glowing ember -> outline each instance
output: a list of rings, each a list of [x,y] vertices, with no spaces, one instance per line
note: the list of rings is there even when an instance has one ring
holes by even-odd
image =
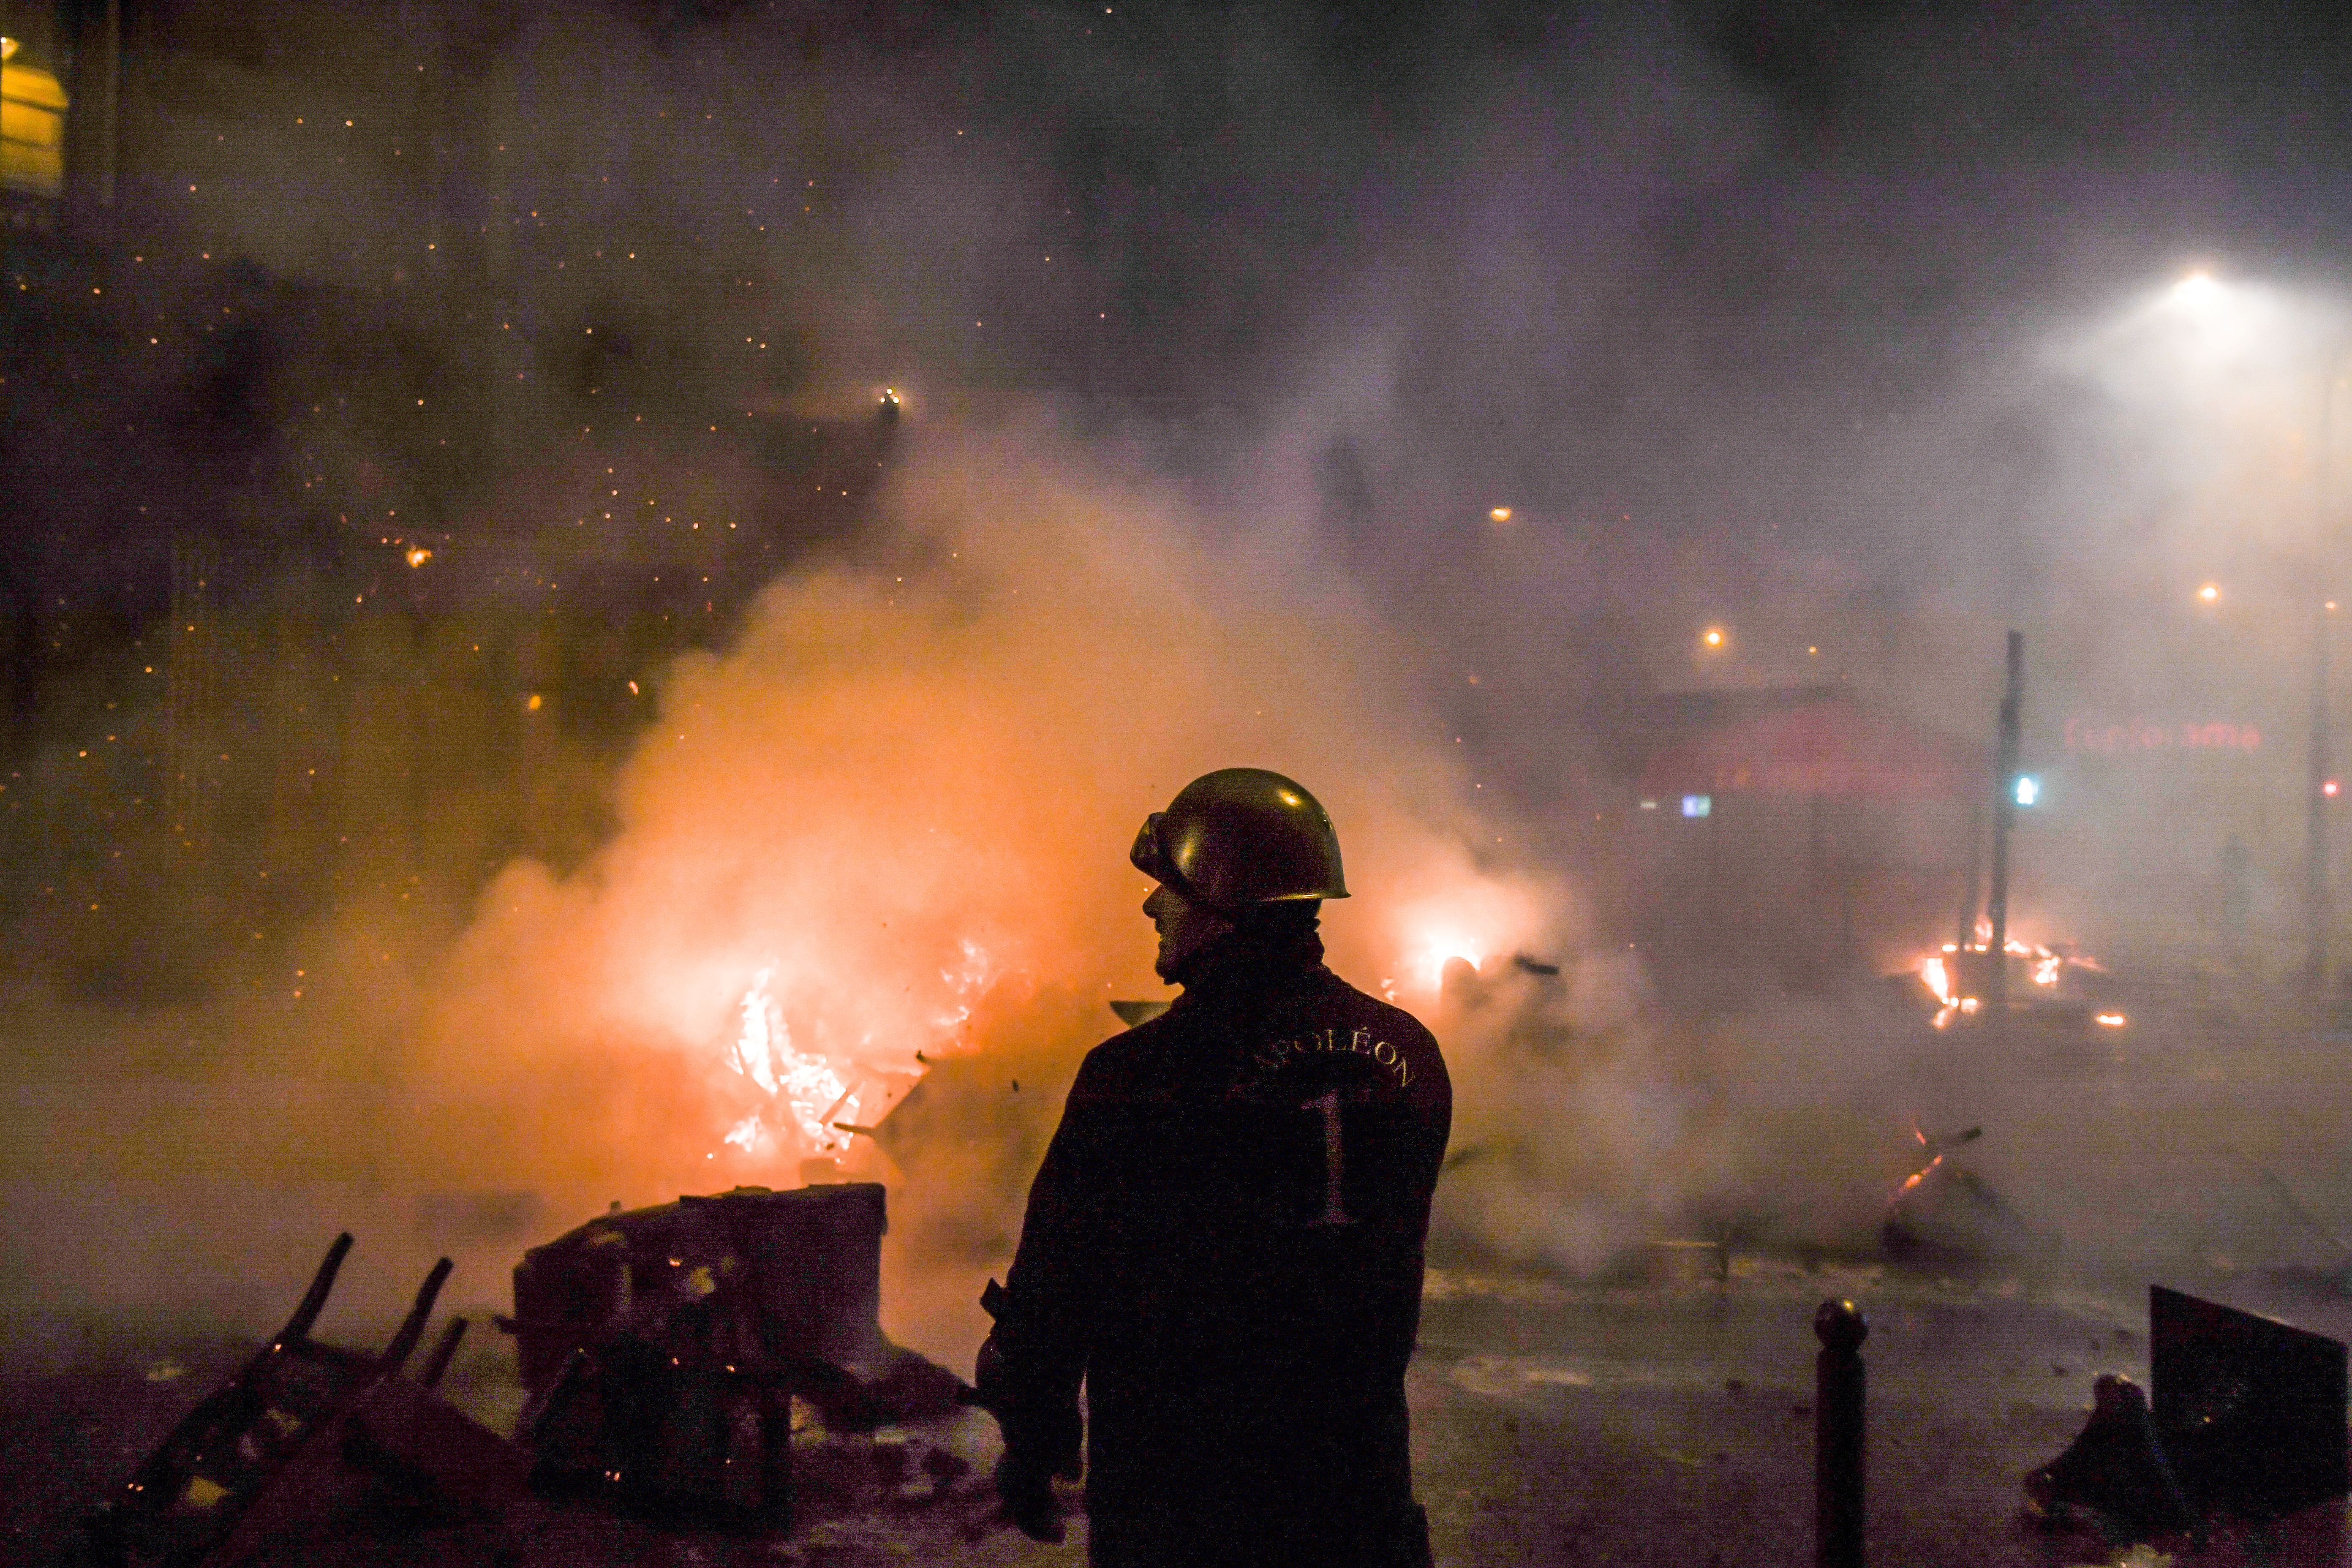
[[[434,551],[420,545],[413,545],[405,551],[405,560],[412,568],[419,568],[433,558]]]

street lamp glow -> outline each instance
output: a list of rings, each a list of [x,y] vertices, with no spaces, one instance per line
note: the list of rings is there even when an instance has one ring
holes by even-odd
[[[2173,303],[2186,309],[2199,310],[2209,309],[2220,300],[2225,287],[2208,270],[2200,268],[2189,272],[2171,286],[2169,296]]]
[[[1491,521],[1497,524],[1504,524],[1509,522],[1513,516],[1513,510],[1507,506],[1496,506],[1489,509],[1488,515]]]
[[[2196,595],[2200,602],[2208,605],[2216,605],[2221,597],[2221,591],[2217,584],[2208,583],[2199,588]]]
[[[1705,647],[1711,651],[1721,650],[1727,643],[1727,635],[1721,626],[1708,626],[1703,633],[1700,640]]]

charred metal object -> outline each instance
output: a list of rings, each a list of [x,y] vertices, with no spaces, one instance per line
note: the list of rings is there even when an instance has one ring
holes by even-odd
[[[2062,1456],[2025,1479],[2029,1504],[2047,1523],[2089,1523],[2114,1542],[2201,1531],[2207,1519],[2227,1514],[2263,1522],[2347,1493],[2347,1349],[2343,1343],[2272,1320],[2152,1285],[2149,1304],[2153,1404],[2131,1380],[2108,1373],[2095,1381],[2093,1411],[2082,1433]]]
[[[2130,1379],[2112,1373],[2095,1379],[2093,1409],[2081,1433],[2056,1459],[2028,1475],[2023,1484],[2031,1510],[2040,1521],[2056,1527],[2082,1525],[2116,1542],[2199,1532],[2202,1522],[2167,1454],[2144,1392]]]
[[[2347,1363],[2346,1344],[2290,1325],[2154,1285],[2149,1290],[2150,1361],[2155,1424],[2189,1495],[2202,1506],[2263,1519],[2281,1515],[2347,1492]]]
[[[965,1389],[954,1375],[887,1340],[878,1325],[880,1244],[887,1226],[884,1188],[876,1184],[840,1184],[779,1192],[751,1187],[598,1218],[527,1254],[515,1271],[516,1316],[498,1321],[516,1336],[528,1398],[516,1436],[535,1453],[542,1479],[608,1488],[637,1508],[706,1512],[732,1522],[788,1527],[793,1509],[790,1438],[794,1397],[814,1407],[830,1431],[860,1431],[952,1408]]]
[[[319,1343],[309,1337],[353,1242],[347,1232],[334,1241],[293,1316],[255,1357],[173,1427],[119,1492],[84,1522],[99,1563],[147,1568],[227,1568],[325,1521],[351,1489],[341,1483],[352,1469],[469,1505],[493,1508],[520,1492],[526,1468],[519,1452],[437,1398],[433,1392],[463,1332],[463,1320],[455,1320],[429,1360],[424,1383],[411,1383],[399,1375],[415,1351],[452,1264],[441,1258],[422,1284],[409,1313],[382,1353],[373,1355]]]

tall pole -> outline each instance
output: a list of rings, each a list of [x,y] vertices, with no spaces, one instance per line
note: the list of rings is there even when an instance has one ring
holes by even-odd
[[[2013,630],[2008,633],[2005,692],[2000,706],[1996,795],[1988,916],[1990,923],[1987,1005],[1994,1028],[2003,1030],[2006,1023],[2008,899],[2010,835],[2015,820],[2023,669],[2022,634]]]
[[[1979,910],[1982,826],[1982,803],[1970,802],[1966,852],[1966,879],[1964,894],[1958,912],[1956,947],[1964,950],[1973,943]]]
[[[2326,786],[2330,763],[2327,701],[2329,680],[2329,647],[2326,608],[2320,608],[2315,623],[2311,701],[2306,816],[2307,838],[2305,898],[2308,948],[2305,973],[2306,990],[2315,999],[2325,995],[2328,988],[2329,853],[2326,816]]]
[[[2306,808],[2306,917],[2308,947],[2305,987],[2314,1000],[2324,998],[2328,993],[2329,853],[2326,786],[2331,767],[2328,707],[2330,599],[2315,613]],[[2312,500],[2323,587],[2332,590],[2338,563],[2332,514],[2329,508],[2333,389],[2340,350],[2323,362]]]

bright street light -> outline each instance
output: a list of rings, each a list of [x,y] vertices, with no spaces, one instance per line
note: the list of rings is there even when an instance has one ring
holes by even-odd
[[[2224,293],[2224,287],[2209,270],[2199,268],[2189,273],[2172,285],[2168,292],[2172,302],[2185,309],[2195,310],[2207,310],[2218,303]]]

